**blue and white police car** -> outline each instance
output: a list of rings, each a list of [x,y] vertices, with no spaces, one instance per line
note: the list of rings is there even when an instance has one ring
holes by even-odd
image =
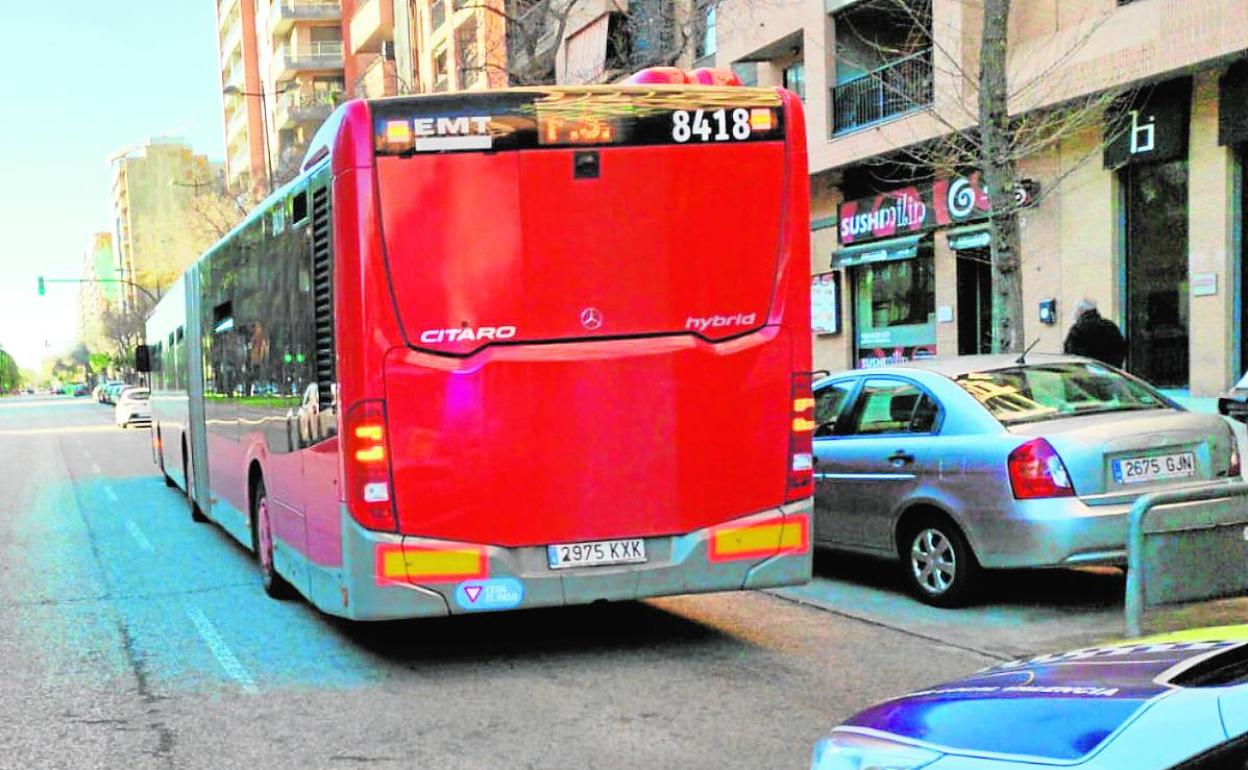
[[[1163,770],[1190,762],[1193,757],[1248,743],[1248,626],[1196,630],[1144,640],[1082,649],[1001,664],[962,680],[891,699],[858,713],[817,743],[813,757],[813,770],[1014,770],[1062,767],[1083,770]]]

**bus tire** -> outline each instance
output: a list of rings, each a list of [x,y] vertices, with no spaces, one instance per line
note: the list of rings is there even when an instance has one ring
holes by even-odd
[[[274,562],[272,528],[266,490],[262,479],[258,479],[252,496],[253,544],[264,590],[267,595],[274,599],[283,600],[293,597],[294,593],[292,586],[277,572]]]
[[[183,477],[186,483],[186,494],[192,521],[196,523],[206,523],[208,520],[197,503],[194,498],[194,487],[193,480],[190,474],[190,468],[184,444],[183,449]]]

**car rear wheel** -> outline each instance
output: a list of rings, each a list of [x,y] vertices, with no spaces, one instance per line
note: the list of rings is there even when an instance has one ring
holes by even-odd
[[[253,514],[254,530],[253,541],[264,590],[267,595],[276,599],[286,599],[293,596],[293,590],[289,583],[276,571],[273,556],[274,548],[270,510],[263,481],[258,481],[253,498]]]
[[[974,555],[961,531],[947,519],[932,516],[906,529],[907,535],[902,541],[902,557],[908,584],[912,592],[923,602],[940,607],[956,607],[966,603],[975,587],[980,569]]]

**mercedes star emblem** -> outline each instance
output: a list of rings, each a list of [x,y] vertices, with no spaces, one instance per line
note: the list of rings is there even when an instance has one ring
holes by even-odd
[[[596,330],[602,327],[603,321],[603,316],[601,311],[594,307],[588,307],[583,310],[580,315],[580,321],[583,327],[587,330]]]

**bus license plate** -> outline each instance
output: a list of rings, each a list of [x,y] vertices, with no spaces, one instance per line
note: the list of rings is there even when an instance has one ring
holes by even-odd
[[[1138,483],[1162,479],[1185,478],[1195,475],[1194,453],[1189,452],[1148,457],[1117,459],[1113,461],[1113,473],[1116,482],[1120,484]]]
[[[548,546],[548,564],[551,569],[600,566],[620,564],[641,563],[647,561],[644,539],[634,539],[605,541],[552,545]]]

